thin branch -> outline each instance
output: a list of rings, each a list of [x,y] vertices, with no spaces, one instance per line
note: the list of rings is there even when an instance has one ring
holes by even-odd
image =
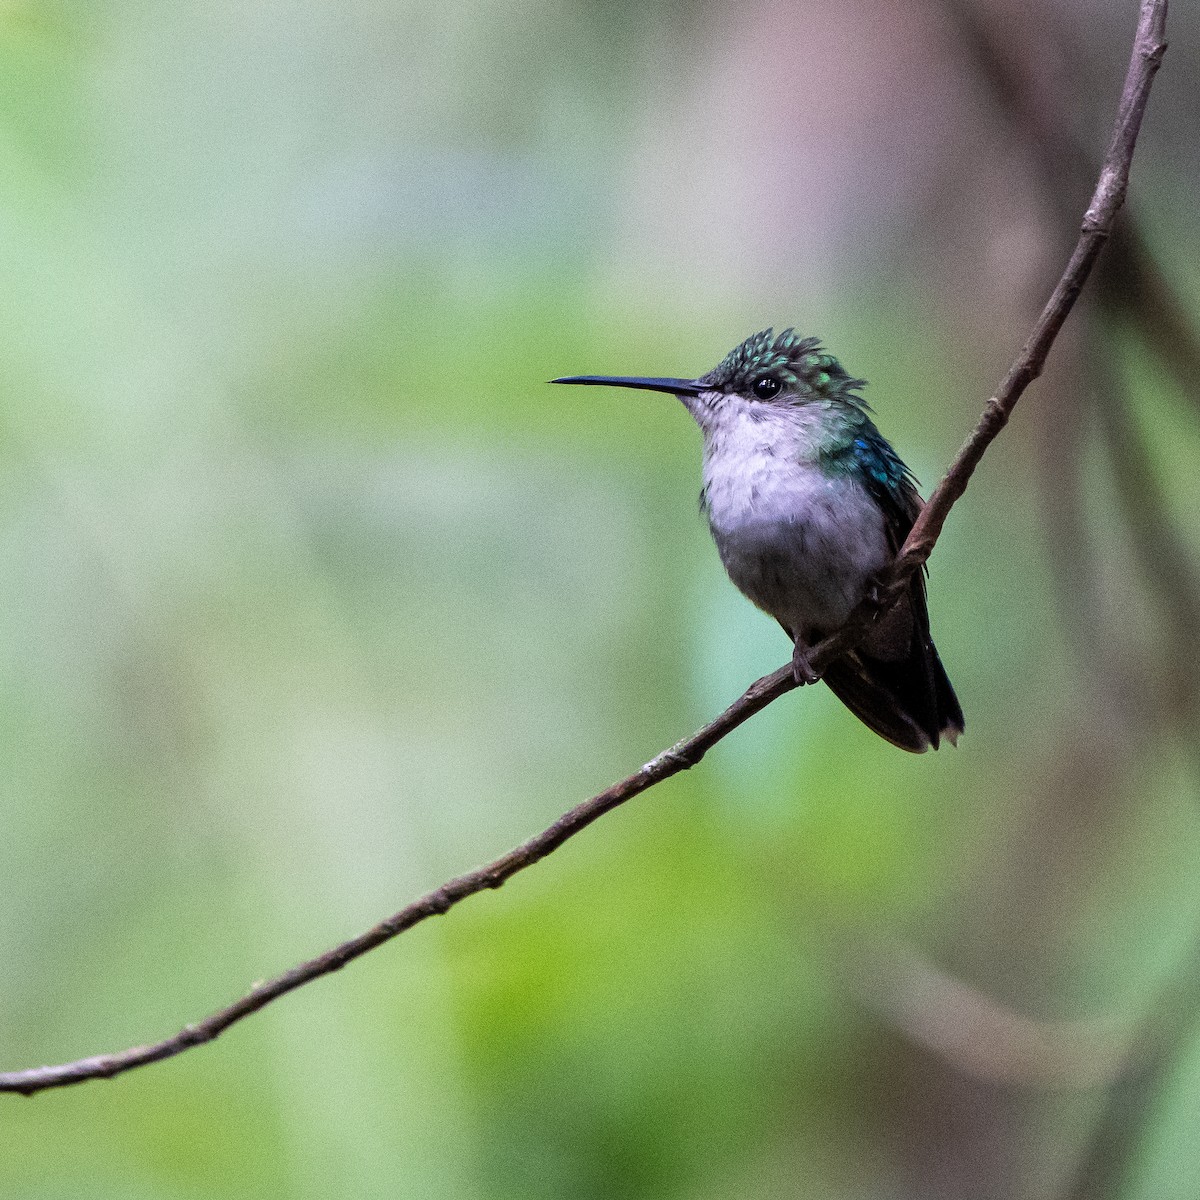
[[[665,779],[699,762],[708,749],[776,698],[797,687],[790,664],[754,683],[738,700],[708,725],[646,763],[640,770],[568,811],[549,827],[491,863],[446,882],[362,934],[255,987],[240,999],[163,1041],[108,1055],[94,1056],[65,1064],[0,1074],[0,1091],[28,1093],[112,1075],[170,1057],[215,1038],[223,1031],[283,995],[336,970],[432,916],[443,914],[462,900],[481,891],[498,888],[514,875],[533,865],[609,811]]]
[[[1128,387],[1122,387],[1113,342],[1114,328],[1127,330],[1140,340],[1194,406],[1200,405],[1200,337],[1181,299],[1163,273],[1135,214],[1127,212],[1111,240],[1091,293],[1111,328],[1089,333],[1080,378],[1100,420],[1098,429],[1111,461],[1120,512],[1129,529],[1131,546],[1168,623],[1171,639],[1108,677],[1120,678],[1120,708],[1144,726],[1161,726],[1162,720],[1194,721],[1200,689],[1196,633],[1200,626],[1200,584],[1189,549],[1163,491],[1154,478],[1150,450],[1135,421]],[[956,25],[999,109],[1023,137],[1047,193],[1060,215],[1073,212],[1073,199],[1095,170],[1094,157],[1073,130],[1070,114],[1042,99],[1038,85],[1044,76],[1058,73],[1057,93],[1089,91],[1074,48],[1050,13],[1039,14],[1036,30],[1026,29],[1019,42],[1009,46],[997,23],[986,19],[969,0],[940,0]],[[1122,631],[1105,628],[1095,612],[1072,631],[1109,644]],[[1079,496],[1073,494],[1049,514],[1060,525],[1078,514]],[[1167,679],[1152,698],[1138,682]],[[1079,562],[1081,538],[1066,551]],[[1081,590],[1075,586],[1067,594],[1078,603]],[[1058,424],[1053,442],[1061,450]],[[1060,473],[1061,461],[1055,461],[1055,480]]]
[[[1154,481],[1150,453],[1130,411],[1131,396],[1119,382],[1112,327],[1088,332],[1083,360],[1070,387],[1090,397],[1112,465],[1121,514],[1131,532],[1131,545],[1168,620],[1174,640],[1136,658],[1130,650],[1120,671],[1107,662],[1098,687],[1112,696],[1121,712],[1145,727],[1194,713],[1200,685],[1195,644],[1200,621],[1196,598],[1200,591],[1189,551],[1161,487]],[[1075,131],[1071,114],[1045,97],[1095,92],[1061,23],[1050,11],[1041,12],[1017,34],[985,16],[970,0],[941,0],[999,110],[1023,138],[1047,196],[1062,219],[1069,219],[1079,195],[1096,172],[1095,157]],[[1135,213],[1127,211],[1112,238],[1091,289],[1095,305],[1113,326],[1126,329],[1140,339],[1193,405],[1200,405],[1200,339],[1184,304],[1162,271]],[[1105,655],[1081,651],[1079,658],[1088,674],[1096,676],[1095,662],[1121,654],[1113,645],[1125,635],[1097,610],[1086,614],[1087,586],[1079,587],[1079,572],[1095,581],[1081,532],[1080,496],[1062,476],[1063,420],[1055,420],[1050,444],[1052,485],[1061,493],[1047,511],[1063,596],[1078,609],[1070,633],[1108,648]],[[1165,677],[1173,682],[1151,696],[1145,684]]]
[[[790,664],[757,681],[727,710],[701,730],[658,755],[633,774],[568,811],[546,830],[489,864],[447,882],[364,933],[257,986],[240,999],[161,1042],[57,1065],[0,1073],[0,1091],[26,1094],[113,1075],[173,1056],[217,1037],[226,1029],[285,994],[329,974],[430,917],[441,914],[473,894],[498,887],[519,872],[536,863],[606,813],[654,785],[698,763],[707,750],[764,707],[796,687]],[[842,630],[818,644],[809,660],[820,671],[861,642],[873,621],[902,595],[909,579],[929,558],[951,509],[964,492],[974,470],[1029,384],[1040,374],[1051,346],[1080,292],[1106,239],[1125,195],[1133,152],[1152,81],[1166,48],[1164,38],[1167,0],[1141,0],[1139,24],[1113,135],[1074,253],[1022,350],[941,482],[935,489],[876,594],[862,601]]]
[[[1006,52],[994,23],[989,23],[968,0],[942,0],[942,5],[957,27],[978,71],[988,85],[1000,109],[1022,134],[1053,203],[1070,218],[1071,196],[1083,190],[1096,172],[1094,157],[1072,129],[1070,117],[1046,102],[1036,85],[1046,63],[1022,70],[1019,64],[1031,55]],[[1200,405],[1200,338],[1184,303],[1163,272],[1135,215],[1129,213],[1114,236],[1095,289],[1102,307],[1129,322],[1173,376],[1178,386],[1194,405]],[[1040,28],[1025,31],[1025,46],[1052,44],[1052,61],[1071,72],[1071,77],[1061,81],[1060,92],[1069,86],[1086,94],[1089,86],[1060,30],[1047,31],[1052,14],[1039,13]]]
[[[1126,194],[1133,153],[1153,78],[1165,52],[1166,0],[1141,0],[1139,23],[1113,134],[1074,250],[1064,272],[1037,321],[1031,335],[994,396],[987,403],[979,422],[930,498],[907,539],[896,564],[897,590],[930,555],[952,505],[960,498],[986,449],[1006,424],[1013,409],[1028,385],[1041,374],[1051,346],[1077,299],[1106,240]]]

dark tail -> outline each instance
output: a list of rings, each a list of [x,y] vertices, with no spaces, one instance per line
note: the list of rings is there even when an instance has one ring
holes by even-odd
[[[915,753],[938,748],[943,736],[954,745],[965,727],[962,710],[930,636],[923,588],[918,581],[907,605],[902,600],[863,647],[832,664],[822,677],[836,696],[869,728],[896,746]]]

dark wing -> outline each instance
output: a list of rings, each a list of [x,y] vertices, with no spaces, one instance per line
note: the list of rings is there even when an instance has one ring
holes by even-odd
[[[897,746],[916,752],[937,747],[943,734],[954,742],[964,725],[961,709],[931,638],[923,572],[911,578],[908,595],[883,617],[861,648],[831,666],[823,678],[837,696],[870,728]],[[856,472],[883,513],[893,555],[898,552],[923,506],[913,475],[865,416],[857,435],[842,448],[842,453],[853,457]]]
[[[898,552],[922,508],[922,503],[915,478],[887,441],[881,436],[869,420],[864,420],[863,426],[844,452],[853,458],[859,476],[884,515],[893,552]]]

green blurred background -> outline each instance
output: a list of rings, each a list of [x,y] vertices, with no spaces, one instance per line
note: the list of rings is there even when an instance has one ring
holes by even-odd
[[[1063,262],[1090,183],[1046,170],[986,59],[1095,157],[1103,149],[1127,60],[1136,6],[1093,0],[639,2],[622,0],[7,2],[0,12],[0,1068],[58,1061],[161,1037],[518,841],[706,720],[789,654],[785,638],[728,585],[696,510],[700,437],[669,397],[546,388],[559,373],[699,374],[748,333],[771,324],[819,334],[868,387],[881,426],[930,488],[1014,354]],[[1193,1197],[1200,1168],[1195,564],[1200,528],[1200,412],[1181,351],[1117,256],[953,516],[930,566],[934,631],[968,717],[960,749],[913,759],[873,737],[820,688],[785,697],[680,776],[604,820],[541,866],[237,1026],[214,1045],[115,1080],[0,1103],[0,1196],[683,1200],[882,1197]],[[1185,331],[1197,310],[1197,12],[1181,3],[1136,166],[1131,209]]]

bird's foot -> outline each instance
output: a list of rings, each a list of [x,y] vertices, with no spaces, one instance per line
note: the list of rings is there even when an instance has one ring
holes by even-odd
[[[794,644],[792,660],[792,669],[794,678],[797,684],[802,686],[814,684],[819,681],[820,675],[812,666],[808,658],[808,647],[798,640]]]
[[[870,620],[878,620],[895,601],[897,597],[895,586],[885,571],[872,577],[868,580],[863,599],[871,606]]]
[[[887,590],[880,575],[874,575],[868,581],[864,597],[875,610],[871,617],[879,616],[879,610],[883,607]]]

